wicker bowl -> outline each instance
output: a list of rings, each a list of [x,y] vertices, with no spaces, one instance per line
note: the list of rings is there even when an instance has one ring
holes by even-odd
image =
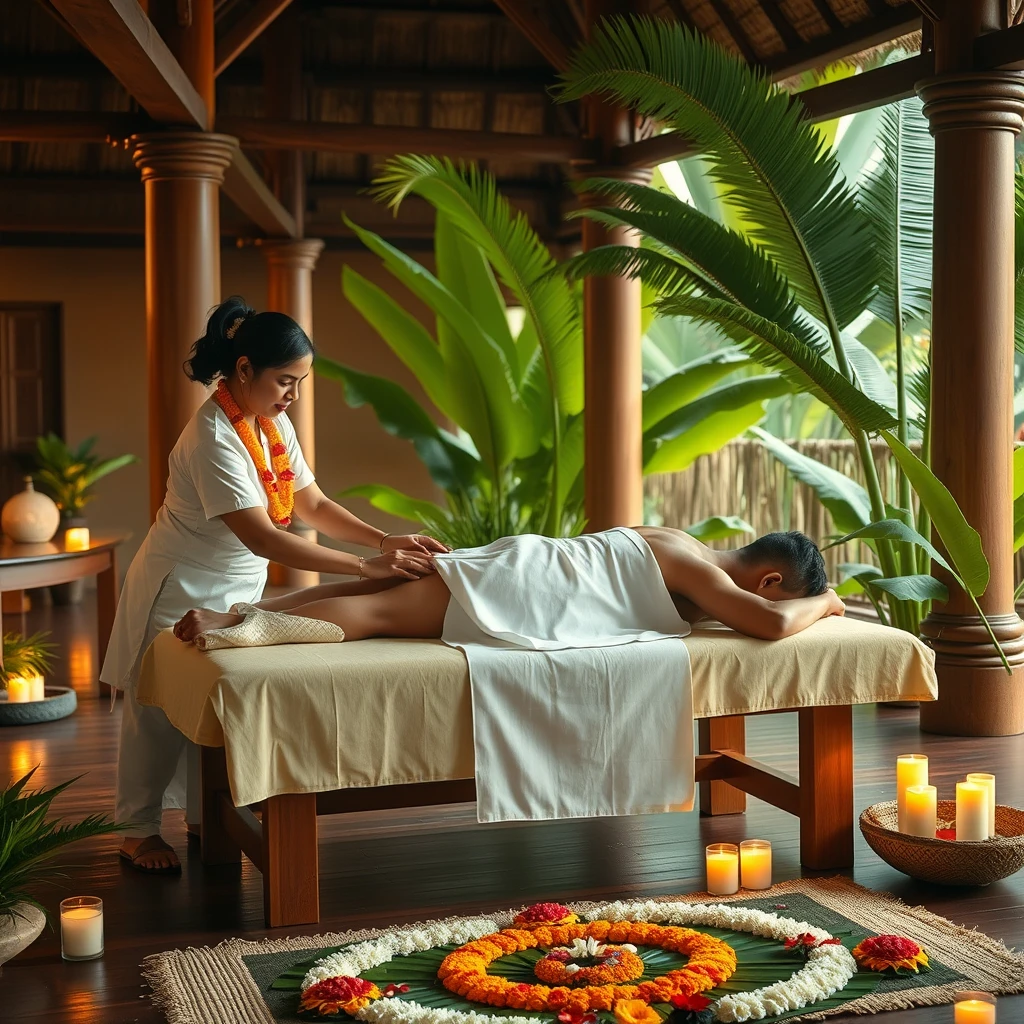
[[[887,863],[915,879],[938,884],[954,886],[986,885],[1011,875],[1024,867],[1024,811],[1001,805],[996,806],[996,838],[981,842],[953,841],[912,836],[898,832],[896,800],[871,805],[860,815],[860,829],[870,847]],[[954,800],[939,800],[937,804],[938,828],[954,827],[956,807]]]

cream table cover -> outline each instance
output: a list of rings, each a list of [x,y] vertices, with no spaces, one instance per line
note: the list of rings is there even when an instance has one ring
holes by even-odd
[[[235,805],[253,804],[272,795],[474,778],[474,762],[470,686],[464,654],[438,641],[388,639],[201,652],[163,631],[145,654],[138,687],[139,703],[162,707],[172,724],[195,744],[225,746],[230,785]],[[909,633],[848,617],[823,619],[797,636],[770,642],[746,637],[717,624],[697,625],[685,641],[691,660],[694,717],[700,718],[811,706],[846,705],[896,700],[932,700],[937,693],[933,652]]]

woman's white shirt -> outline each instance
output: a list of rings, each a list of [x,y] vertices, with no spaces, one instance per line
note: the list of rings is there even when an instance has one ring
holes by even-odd
[[[100,679],[117,688],[134,686],[143,654],[159,631],[172,625],[191,608],[200,607],[226,612],[234,603],[258,601],[266,582],[267,560],[251,552],[226,526],[220,516],[240,509],[266,507],[269,502],[254,462],[224,412],[211,398],[205,402],[185,427],[170,455],[166,497],[146,538],[128,570]],[[315,478],[305,462],[290,420],[284,413],[275,420],[289,454],[296,493],[313,483]],[[271,465],[265,443],[265,460]]]

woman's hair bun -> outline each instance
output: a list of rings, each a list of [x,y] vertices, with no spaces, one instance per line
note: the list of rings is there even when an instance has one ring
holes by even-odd
[[[193,344],[190,359],[184,363],[185,374],[192,380],[208,385],[219,377],[230,378],[235,371],[239,358],[246,357],[257,375],[267,368],[285,366],[315,352],[311,341],[298,323],[285,314],[273,312],[258,313],[239,296],[231,296],[210,313],[205,334]]]

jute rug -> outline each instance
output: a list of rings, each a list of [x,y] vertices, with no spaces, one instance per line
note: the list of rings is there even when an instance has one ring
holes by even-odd
[[[801,919],[835,933],[845,930],[867,934],[899,934],[913,939],[927,950],[933,966],[931,973],[883,980],[874,992],[827,1012],[809,1012],[786,1020],[818,1020],[841,1013],[865,1014],[953,1002],[954,993],[965,988],[999,994],[1024,993],[1024,955],[981,933],[965,929],[920,907],[909,907],[890,895],[872,892],[843,877],[782,882],[752,898],[745,894],[725,899],[702,894],[662,898],[690,902],[730,902]],[[153,1003],[164,1011],[170,1024],[274,1024],[295,1022],[295,994],[270,989],[271,982],[290,967],[315,955],[317,949],[377,937],[383,930],[377,929],[258,941],[231,939],[216,946],[172,951],[147,957],[142,966],[143,976],[151,988]],[[487,914],[503,925],[510,922],[513,912]],[[573,909],[585,915],[596,903],[572,903]]]

